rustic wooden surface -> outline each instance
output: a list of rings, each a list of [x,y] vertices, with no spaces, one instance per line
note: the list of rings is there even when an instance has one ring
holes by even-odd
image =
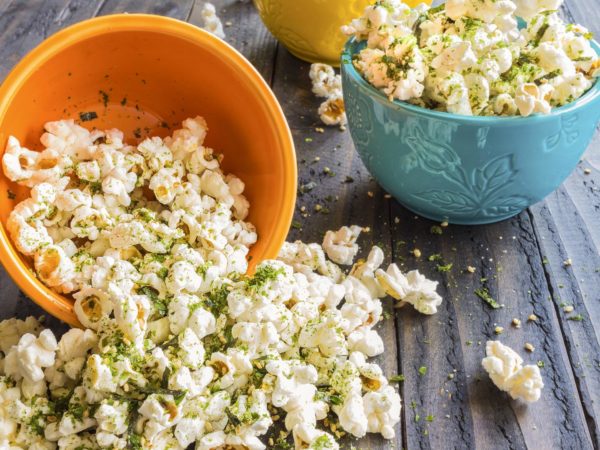
[[[345,443],[344,448],[373,449],[393,448],[420,449],[476,448],[485,449],[587,449],[600,447],[600,296],[600,134],[595,139],[577,169],[553,195],[514,218],[498,224],[475,227],[450,226],[440,235],[431,233],[432,222],[415,216],[391,199],[371,179],[355,153],[349,134],[330,127],[323,133],[316,133],[318,100],[311,93],[308,75],[309,65],[294,58],[263,27],[251,3],[234,0],[214,0],[218,13],[226,25],[227,41],[247,56],[271,85],[282,104],[297,144],[300,186],[314,181],[318,186],[300,195],[290,239],[320,241],[325,230],[354,222],[372,229],[361,241],[363,249],[378,243],[390,258],[407,269],[417,268],[440,283],[439,290],[445,300],[437,315],[425,318],[409,308],[396,310],[386,301],[389,317],[379,327],[386,343],[386,354],[378,359],[388,375],[404,374],[407,380],[399,385],[403,401],[402,419],[393,443],[373,437]],[[156,1],[138,0],[0,0],[0,79],[28,51],[54,31],[89,17],[120,12],[143,12],[167,15],[201,25],[201,0]],[[540,363],[545,385],[540,402],[527,406],[510,399],[494,387],[480,367],[486,339],[497,338],[493,329],[499,324],[505,330],[498,338],[521,353],[527,363]],[[1,271],[0,276],[0,318],[42,314]],[[562,10],[566,18],[600,33],[600,6],[596,0],[569,0]],[[505,308],[493,310],[473,293],[484,285]],[[444,264],[454,264],[449,272],[439,272],[428,256],[440,253]],[[48,324],[58,332],[65,327],[49,317]],[[534,353],[527,353],[522,347],[527,341],[535,346]],[[510,326],[513,317],[523,321],[520,329]],[[416,259],[411,252],[417,247],[423,255]],[[526,321],[532,312],[539,318],[537,322]],[[467,265],[477,268],[475,274],[466,272]],[[572,313],[563,312],[566,305],[575,307]],[[424,376],[418,372],[421,367],[428,368]],[[323,172],[328,166],[335,176]],[[315,213],[315,205],[324,207]],[[570,257],[572,265],[563,264]]]

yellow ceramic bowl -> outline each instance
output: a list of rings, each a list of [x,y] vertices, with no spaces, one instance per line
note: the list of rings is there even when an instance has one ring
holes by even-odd
[[[374,0],[254,0],[262,20],[271,33],[295,56],[306,61],[326,63],[337,67],[340,63],[340,54],[347,38],[340,31],[341,26],[349,23],[353,19],[360,16],[366,6],[374,2]],[[408,5],[415,6],[422,2],[417,0],[404,0]],[[424,3],[432,3],[429,0]]]
[[[249,219],[257,228],[259,240],[251,251],[251,267],[263,259],[276,257],[289,229],[294,209],[297,177],[293,141],[283,113],[275,97],[261,76],[245,58],[223,41],[192,25],[164,17],[134,14],[122,14],[88,20],[63,30],[46,40],[24,58],[7,77],[0,89],[0,158],[9,135],[15,135],[27,148],[40,149],[39,139],[45,122],[65,118],[79,118],[79,112],[97,112],[97,118],[83,123],[87,127],[116,127],[124,131],[128,142],[135,142],[147,135],[171,134],[162,124],[175,127],[188,116],[203,115],[209,124],[208,145],[225,154],[224,169],[239,176],[246,184],[246,194],[251,204]],[[74,326],[78,324],[70,298],[53,292],[41,283],[33,273],[31,261],[18,253],[5,229],[6,220],[15,204],[29,195],[28,189],[11,182],[2,174],[0,178],[0,260],[8,272],[26,294],[51,314]]]

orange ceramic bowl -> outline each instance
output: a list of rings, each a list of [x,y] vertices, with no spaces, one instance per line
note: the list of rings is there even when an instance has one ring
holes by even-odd
[[[201,29],[177,20],[156,16],[133,14],[123,14],[92,19],[72,26],[53,35],[28,54],[10,73],[0,88],[0,151],[4,152],[8,136],[13,135],[29,148],[40,149],[39,139],[46,121],[68,118],[80,119],[80,114],[94,112],[98,118],[80,123],[89,128],[116,127],[124,131],[128,142],[135,143],[147,135],[167,135],[185,118],[200,115],[205,117],[209,126],[207,144],[224,154],[223,170],[236,174],[246,183],[246,194],[251,204],[249,219],[257,228],[259,239],[251,251],[251,268],[261,260],[275,257],[285,239],[292,219],[297,181],[297,173],[293,141],[283,113],[271,90],[253,66],[232,47]],[[18,253],[6,232],[5,223],[14,205],[28,196],[28,189],[13,184],[2,174],[0,178],[0,259],[8,272],[23,291],[49,313],[72,325],[79,325],[70,298],[54,293],[37,280],[30,261]]]

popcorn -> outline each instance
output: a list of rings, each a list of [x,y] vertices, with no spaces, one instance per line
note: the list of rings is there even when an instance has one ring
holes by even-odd
[[[335,263],[345,265],[351,265],[355,256],[357,253],[359,248],[356,242],[363,228],[356,226],[348,227],[344,226],[336,232],[329,231],[325,234],[322,246],[328,257]]]
[[[497,341],[488,341],[486,344],[486,356],[482,361],[482,365],[489,375],[495,385],[501,390],[508,392],[513,399],[520,399],[527,402],[534,402],[540,399],[542,387],[544,386],[538,365],[522,365],[523,361],[521,357],[510,348]]]
[[[565,24],[555,11],[563,4],[561,0],[451,0],[433,9],[423,5],[411,10],[404,3],[393,0],[385,0],[365,8],[363,15],[341,30],[366,44],[355,56],[353,64],[366,80],[393,100],[406,101],[426,108],[464,115],[529,115],[533,113],[547,114],[553,108],[569,103],[582,96],[593,84],[600,71],[596,71],[598,56],[590,44],[590,35],[582,26]],[[528,22],[524,30],[519,30],[516,17],[522,17]]]
[[[43,330],[38,337],[32,334],[24,334],[19,340],[18,344],[12,347],[6,355],[4,363],[4,371],[6,375],[18,380],[25,378],[29,382],[37,382],[44,379],[43,368],[52,366],[55,361],[55,353],[57,349],[57,343],[53,333],[49,330]]]
[[[554,11],[559,9],[563,2],[563,0],[513,0],[516,6],[516,10],[515,13],[517,16],[527,20],[541,12],[548,11]]]
[[[394,426],[398,423],[401,407],[401,402],[400,397],[391,386],[385,386],[380,390],[369,392],[363,397],[364,410],[367,418],[367,432],[372,433],[379,433],[386,439],[392,439],[395,435]]]
[[[201,13],[204,23],[204,29],[213,34],[217,37],[221,39],[225,39],[225,35],[221,21],[217,15],[216,10],[213,4],[206,2],[203,6]]]
[[[385,272],[381,269],[376,270],[376,275],[377,279],[387,294],[398,300],[411,304],[418,311],[424,314],[433,314],[437,312],[437,307],[441,304],[442,299],[436,292],[437,283],[427,279],[416,270],[410,272],[405,276],[395,264],[391,264]]]
[[[311,65],[309,76],[311,80],[313,93],[318,97],[322,97],[326,99],[319,107],[318,113],[323,123],[330,126],[339,125],[342,130],[347,123],[347,119],[343,99],[341,85],[341,78],[339,74],[335,74],[333,67],[320,63],[316,63]]]
[[[550,113],[551,107],[546,97],[551,97],[553,88],[551,86],[545,85],[550,89],[540,89],[535,83],[528,83],[520,85],[516,92],[515,99],[515,103],[519,111],[522,116],[527,116],[535,112],[546,113]]]
[[[246,275],[248,250],[257,238],[253,225],[242,221],[249,209],[241,179],[222,173],[219,159],[203,145],[208,126],[200,117],[189,119],[170,138],[148,138],[136,147],[124,145],[122,134],[116,130],[88,132],[72,123],[52,123],[44,140],[49,154],[60,149],[73,162],[68,177],[55,175],[32,188],[31,197],[18,205],[9,220],[11,235],[33,259],[40,279],[55,290],[73,293],[75,313],[86,330],[71,329],[57,342],[50,330],[41,331],[35,319],[0,321],[0,425],[0,444],[29,448],[125,448],[138,440],[154,448],[213,448],[218,445],[264,450],[261,439],[273,425],[272,406],[284,410],[283,422],[300,447],[315,448],[339,448],[333,436],[316,428],[327,416],[341,430],[360,436],[371,430],[393,436],[393,428],[399,419],[399,397],[389,385],[380,367],[366,359],[383,352],[383,342],[374,327],[382,318],[381,300],[386,291],[376,275],[383,261],[382,251],[376,247],[347,274],[326,256],[350,265],[357,254],[358,225],[328,233],[323,244],[288,243],[283,247],[280,259],[260,262],[253,276]]]

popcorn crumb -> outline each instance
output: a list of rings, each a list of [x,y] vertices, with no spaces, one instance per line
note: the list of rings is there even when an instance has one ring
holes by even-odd
[[[564,266],[567,267],[572,265],[572,260],[573,259],[570,258],[566,259],[563,263]]]
[[[520,328],[521,326],[521,320],[520,320],[517,318],[513,318],[512,323],[512,325],[516,328]]]
[[[574,311],[574,306],[572,305],[568,305],[564,307],[563,310],[566,313],[570,313]]]
[[[413,254],[416,258],[420,258],[422,256],[422,252],[418,249],[413,249],[412,254],[413,252]]]
[[[372,198],[374,197],[374,193],[372,191],[368,191],[367,194],[368,197]]]
[[[476,268],[472,266],[467,266],[467,272],[471,273],[475,273],[476,272]]]
[[[529,352],[534,352],[535,348],[531,343],[525,343],[524,348]]]
[[[499,334],[503,333],[504,329],[504,328],[500,326],[496,326],[494,330],[495,334],[499,335]]]
[[[528,321],[537,321],[538,319],[538,317],[534,314],[530,314],[528,317]]]

